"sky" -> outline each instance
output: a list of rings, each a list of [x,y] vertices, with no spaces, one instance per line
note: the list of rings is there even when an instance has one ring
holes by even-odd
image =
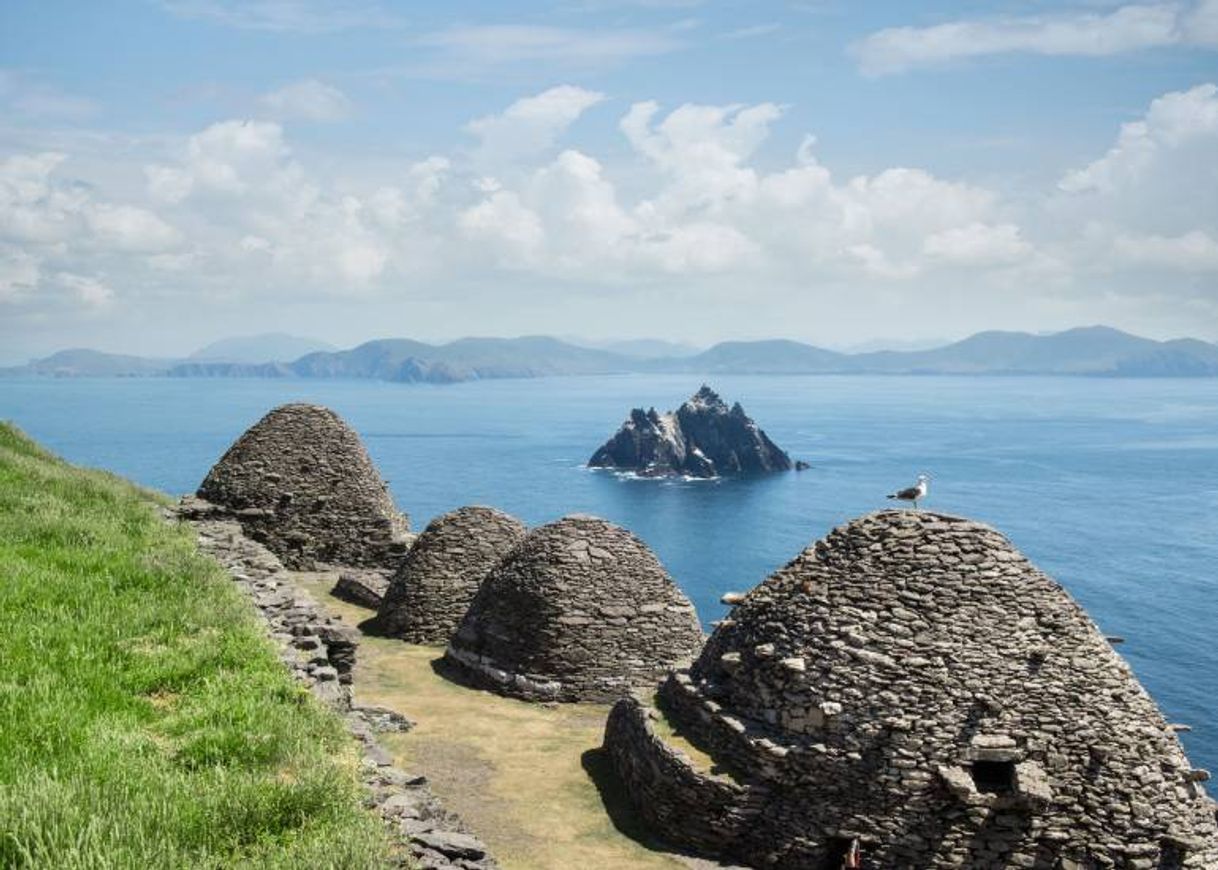
[[[221,337],[277,330],[346,346],[390,335],[438,342],[468,335],[549,334],[597,339],[660,337],[702,345],[721,340],[784,337],[836,348],[880,342],[894,347],[955,339],[983,329],[1056,330],[1100,322],[1152,337],[1218,338],[1218,0],[921,3],[835,0],[556,0],[508,3],[275,0],[6,0],[0,7],[0,363],[14,363],[69,347],[175,357]]]

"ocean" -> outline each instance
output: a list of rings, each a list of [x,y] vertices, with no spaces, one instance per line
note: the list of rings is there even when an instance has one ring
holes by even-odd
[[[864,512],[891,506],[883,496],[926,472],[934,477],[925,507],[990,523],[1081,601],[1106,634],[1127,638],[1120,650],[1171,721],[1193,726],[1182,738],[1195,766],[1218,769],[1218,380],[1144,380],[1028,377],[716,376],[706,379],[729,402],[738,400],[777,443],[812,469],[761,478],[717,481],[641,480],[584,468],[583,463],[637,405],[671,409],[700,387],[698,376],[622,376],[474,382],[444,387],[359,381],[202,379],[0,379],[0,415],[74,463],[104,468],[171,494],[191,492],[231,442],[275,404],[304,400],[331,406],[357,429],[416,531],[445,510],[466,504],[493,504],[535,525],[575,512],[599,514],[634,531],[655,550],[707,623],[722,616],[721,593],[749,589],[834,526]]]

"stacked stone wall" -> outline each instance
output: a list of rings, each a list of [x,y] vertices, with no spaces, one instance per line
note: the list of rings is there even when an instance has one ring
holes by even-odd
[[[292,569],[305,570],[326,564],[395,569],[409,546],[408,520],[395,509],[386,485],[373,465],[357,434],[335,412],[317,405],[293,404],[276,408],[244,433],[212,468],[196,493],[202,499],[227,510],[252,538],[264,544]]]
[[[190,520],[197,534],[200,550],[218,561],[252,602],[291,674],[317,698],[343,715],[352,736],[359,741],[362,752],[361,775],[368,794],[368,806],[382,818],[401,852],[411,858],[405,866],[442,870],[494,870],[498,866],[486,845],[470,833],[463,820],[443,806],[423,777],[414,776],[394,766],[392,756],[377,740],[380,733],[408,730],[414,723],[394,710],[357,703],[353,697],[353,678],[359,640],[358,632],[325,612],[269,549],[245,535],[240,525],[218,510],[205,511],[197,500],[188,499],[168,518]]]
[[[700,852],[729,853],[765,806],[766,788],[743,785],[698,769],[686,754],[670,745],[656,733],[652,721],[656,713],[633,697],[624,697],[615,703],[606,722],[604,745],[617,776],[626,784],[641,817],[654,830],[665,832],[664,837],[670,844]]]
[[[1171,727],[1081,608],[991,529],[957,518],[907,511],[873,514],[834,531],[745,597],[716,631],[688,674],[675,673],[661,693],[676,726],[747,781],[764,783],[772,790],[765,814],[726,854],[771,866],[814,867],[833,860],[843,841],[859,840],[869,867],[1218,867],[1218,838],[1213,805],[1201,785],[1209,775],[1190,766]]]
[[[522,522],[494,508],[474,506],[457,509],[433,520],[415,542],[390,582],[376,618],[367,625],[375,633],[398,637],[410,643],[446,645],[489,572],[526,536],[527,528]]]
[[[596,517],[572,516],[534,530],[487,577],[446,649],[445,663],[458,678],[503,694],[534,700],[581,701],[612,701],[636,687],[654,688],[669,668],[689,662],[703,640],[695,610],[644,543],[628,532]]]

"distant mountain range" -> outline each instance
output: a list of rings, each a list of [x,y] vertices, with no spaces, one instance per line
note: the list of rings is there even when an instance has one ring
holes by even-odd
[[[249,363],[256,364],[268,362],[287,362],[295,360],[308,353],[335,350],[333,346],[321,340],[282,333],[265,333],[257,335],[228,338],[214,342],[194,352],[189,357],[190,361],[206,362]]]
[[[7,375],[349,378],[405,382],[450,383],[476,379],[521,378],[641,372],[707,374],[968,374],[1160,377],[1218,377],[1218,345],[1194,339],[1153,340],[1098,325],[1047,335],[989,330],[939,348],[845,354],[787,340],[723,342],[697,354],[673,355],[674,345],[661,341],[625,342],[630,351],[587,347],[545,336],[513,338],[467,338],[439,345],[404,339],[376,339],[349,350],[314,350],[287,362],[272,356],[250,358],[251,347],[258,339],[275,338],[264,346],[289,346],[278,340],[311,341],[287,336],[256,337],[231,344],[220,342],[184,360],[159,360],[82,350],[63,351],[23,366],[0,370]],[[638,350],[650,347],[659,352],[641,357]]]

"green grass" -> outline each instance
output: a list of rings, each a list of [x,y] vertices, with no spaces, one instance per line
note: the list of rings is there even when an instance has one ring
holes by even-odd
[[[0,867],[107,868],[218,867],[384,867],[390,854],[381,824],[361,807],[354,746],[337,718],[291,680],[245,599],[214,563],[196,553],[190,532],[167,525],[156,514],[157,496],[104,473],[76,469],[49,455],[8,424],[0,424]]]

